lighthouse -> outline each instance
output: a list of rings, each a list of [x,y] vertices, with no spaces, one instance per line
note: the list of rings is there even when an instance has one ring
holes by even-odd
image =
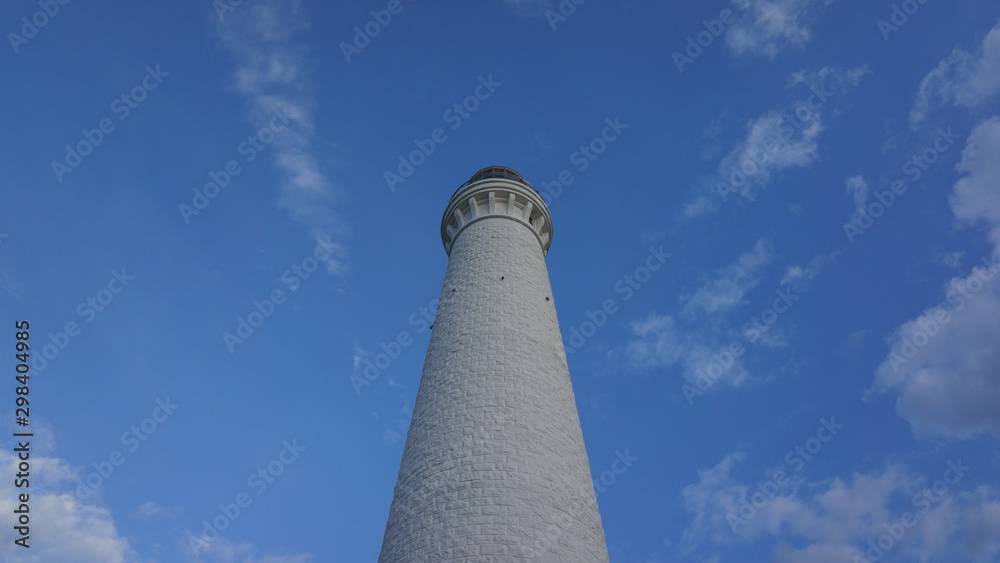
[[[445,208],[440,231],[449,260],[379,557],[380,563],[476,561],[514,562],[555,561],[579,563],[607,563],[608,555],[545,260],[552,241],[553,227],[549,210],[539,193],[513,169],[495,165],[479,171],[457,189]]]

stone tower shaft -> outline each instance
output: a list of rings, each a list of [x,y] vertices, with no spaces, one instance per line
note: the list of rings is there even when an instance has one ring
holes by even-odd
[[[454,194],[445,211],[440,230],[449,262],[412,416],[379,561],[385,563],[428,561],[563,561],[577,563],[607,563],[608,555],[545,262],[552,235],[551,216],[541,196],[512,169],[492,166],[478,172]]]

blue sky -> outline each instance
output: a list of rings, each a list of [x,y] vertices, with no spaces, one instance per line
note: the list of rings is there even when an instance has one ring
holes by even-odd
[[[997,561],[1000,556],[1000,264],[1000,5],[992,1],[746,0],[678,3],[523,0],[322,3],[286,0],[121,3],[42,0],[3,3],[4,202],[0,212],[0,281],[7,350],[15,349],[15,320],[31,325],[31,548],[13,544],[15,442],[8,432],[2,453],[0,553],[12,561],[289,563],[376,560],[447,258],[438,235],[441,215],[454,189],[484,165],[509,165],[545,192],[556,232],[548,264],[578,405],[612,562]],[[14,432],[14,382],[3,390],[4,425]]]

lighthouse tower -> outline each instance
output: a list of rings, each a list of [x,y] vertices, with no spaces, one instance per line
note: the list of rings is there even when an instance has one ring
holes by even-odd
[[[441,222],[441,235],[449,261],[383,541],[379,562],[500,562],[557,561],[579,563],[608,562],[608,555],[545,262],[552,238],[552,220],[541,195],[514,170],[502,166],[481,169],[452,196]]]

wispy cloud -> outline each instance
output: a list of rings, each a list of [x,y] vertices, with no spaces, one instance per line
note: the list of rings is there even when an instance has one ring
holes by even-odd
[[[818,140],[824,129],[823,111],[830,102],[831,97],[848,93],[858,85],[868,69],[864,66],[848,69],[825,67],[812,72],[800,71],[788,76],[786,86],[790,88],[801,85],[809,87],[809,93],[805,99],[794,104],[790,110],[772,110],[749,122],[747,134],[719,164],[719,178],[731,178],[737,173],[747,179],[740,188],[740,194],[752,200],[758,191],[767,187],[775,174],[790,168],[806,168],[818,158]]]
[[[727,455],[713,467],[699,470],[697,474],[697,482],[685,487],[680,494],[684,507],[693,514],[693,521],[684,532],[679,547],[684,552],[690,552],[704,543],[722,544],[732,541],[731,533],[727,528],[725,516],[730,513],[739,513],[739,500],[747,494],[749,487],[738,482],[731,474],[734,468],[744,461],[746,455],[745,451],[738,450]]]
[[[695,385],[711,371],[710,366],[722,366],[722,373],[715,382],[734,387],[740,387],[751,381],[751,375],[744,366],[741,358],[727,356],[722,364],[718,356],[727,343],[715,329],[706,327],[685,325],[681,328],[672,316],[652,313],[645,318],[630,325],[631,340],[622,347],[621,356],[628,366],[635,369],[646,370],[679,366],[681,376],[686,383]]]
[[[762,278],[760,271],[774,259],[774,254],[769,243],[764,239],[759,239],[751,250],[742,254],[734,263],[714,271],[694,292],[682,298],[684,303],[682,314],[693,314],[698,312],[717,313],[745,304],[744,296],[759,284]]]
[[[865,208],[870,190],[870,186],[868,181],[860,174],[847,178],[844,183],[846,190],[851,197],[855,205],[855,213],[863,213]]]
[[[760,192],[768,187],[778,174],[788,169],[809,167],[819,156],[818,143],[824,128],[824,116],[837,106],[832,99],[850,93],[870,71],[866,66],[847,68],[827,66],[813,71],[800,70],[787,76],[785,84],[786,88],[805,87],[804,97],[784,109],[772,109],[745,122],[745,136],[737,140],[730,151],[719,162],[714,177],[702,178],[695,190],[696,196],[682,208],[681,221],[712,213],[733,194],[737,193],[748,200],[754,200]],[[723,129],[718,120],[710,124],[703,136],[717,143]]]
[[[780,281],[780,286],[789,288],[797,292],[801,292],[806,290],[811,282],[824,272],[823,271],[839,257],[840,251],[817,255],[803,266],[796,264],[787,267]]]
[[[680,313],[677,317],[652,313],[645,318],[630,325],[631,338],[621,350],[622,359],[631,367],[641,370],[672,367],[676,364],[681,365],[681,376],[689,383],[694,383],[708,371],[710,366],[719,363],[718,352],[733,340],[729,327],[728,314],[746,304],[745,296],[761,282],[763,269],[773,261],[774,254],[768,241],[760,238],[752,249],[742,254],[732,263],[715,270],[701,280],[701,284],[693,291],[682,296]],[[730,358],[719,381],[738,388],[752,378],[739,358]]]
[[[787,347],[787,330],[776,326],[751,329],[751,318],[759,321],[760,309],[737,316],[732,315],[750,303],[746,296],[758,287],[764,278],[764,270],[774,262],[775,255],[768,240],[760,238],[752,249],[740,255],[733,263],[715,270],[703,278],[698,288],[680,298],[680,311],[677,315],[650,313],[644,318],[629,325],[630,340],[611,356],[621,359],[627,367],[640,370],[679,367],[682,378],[688,383],[703,388],[706,379],[732,387],[739,387],[769,379],[751,373],[742,354],[752,345],[767,348]],[[793,264],[785,267],[775,293],[779,300],[787,298],[789,305],[839,256],[839,251],[815,256],[803,265]],[[771,304],[774,298],[769,296],[764,302]],[[734,345],[739,351],[733,355]]]
[[[871,331],[867,329],[858,329],[850,334],[840,345],[838,349],[841,355],[846,356],[850,356],[855,354],[861,350],[865,344],[870,338]]]
[[[727,116],[728,111],[723,111],[721,115],[710,123],[700,135],[702,146],[700,153],[703,160],[708,161],[716,157],[723,148],[721,136],[725,128],[724,122]]]
[[[903,465],[891,464],[880,470],[854,474],[847,480],[835,479],[807,483],[800,474],[766,479],[768,494],[760,491],[761,476],[747,480],[740,476],[739,468],[746,455],[738,451],[726,456],[715,467],[698,471],[698,480],[681,491],[683,506],[694,516],[691,524],[686,528],[680,546],[682,553],[709,553],[715,548],[734,548],[758,542],[776,542],[772,560],[779,563],[832,563],[844,561],[866,560],[871,540],[877,540],[890,528],[900,527],[907,536],[888,547],[892,555],[886,560],[989,561],[1000,551],[1000,491],[986,486],[964,491],[958,480],[970,469],[958,460],[941,463],[940,474],[929,477],[917,475]],[[935,494],[925,487],[945,474],[953,486]],[[908,527],[900,524],[903,514],[909,514]],[[926,494],[917,506],[914,495]]]
[[[149,501],[139,506],[133,514],[134,517],[143,518],[151,518],[161,516],[170,516],[170,512],[160,506],[154,501]]]
[[[848,94],[857,87],[865,76],[872,72],[865,64],[854,68],[845,68],[834,66],[826,66],[814,71],[801,70],[789,75],[786,81],[786,87],[791,88],[799,85],[803,85],[815,91],[828,89],[832,95],[842,96]]]
[[[1000,253],[1000,184],[1000,117],[993,117],[979,124],[971,134],[963,151],[961,161],[956,168],[965,174],[954,186],[950,199],[950,205],[957,220],[964,225],[985,225],[989,231],[991,240],[994,244],[996,252]],[[995,69],[1000,77],[1000,65]]]
[[[679,330],[674,319],[668,315],[659,315],[654,313],[641,320],[631,324],[630,331],[634,339],[627,344],[624,349],[624,357],[631,365],[641,368],[652,368],[672,365],[682,358],[687,348],[684,335]]]
[[[208,544],[201,553],[197,560],[206,563],[311,563],[316,560],[311,554],[292,554],[278,553],[261,555],[251,543],[245,541],[237,543],[222,537],[218,537]]]
[[[281,173],[276,202],[317,241],[343,238],[348,230],[334,210],[339,192],[322,171],[320,163],[311,145],[314,130],[312,85],[306,69],[304,49],[293,41],[296,33],[309,26],[300,0],[258,0],[244,3],[219,21],[217,28],[222,42],[237,58],[237,67],[233,83],[235,90],[250,100],[249,120],[257,127],[266,127],[275,112],[281,112],[290,122],[288,128],[276,137],[272,161]],[[330,273],[345,272],[343,245],[335,243],[331,259],[326,262]]]
[[[409,402],[404,402],[392,424],[387,423],[383,423],[383,439],[387,446],[394,446],[404,440],[410,424],[412,416],[412,410],[409,405]]]
[[[803,168],[808,166],[818,157],[818,139],[824,128],[819,114],[804,122],[791,122],[784,111],[772,110],[747,123],[747,134],[720,163],[718,171],[719,178],[745,178],[745,180],[731,180],[730,184],[738,188],[741,195],[751,200],[755,199],[759,191],[766,188],[775,174],[789,168]],[[798,123],[796,128],[789,123]]]
[[[951,104],[968,108],[976,108],[984,102],[1000,93],[1000,31],[1000,23],[997,23],[984,38],[977,50],[973,54],[957,48],[922,80],[910,116],[911,126],[917,127],[935,106]]]
[[[813,34],[811,27],[820,13],[833,0],[751,0],[751,4],[740,19],[726,31],[726,43],[735,55],[765,57],[772,59],[785,50],[802,48],[811,41]],[[738,0],[735,4],[744,3],[748,0]]]

